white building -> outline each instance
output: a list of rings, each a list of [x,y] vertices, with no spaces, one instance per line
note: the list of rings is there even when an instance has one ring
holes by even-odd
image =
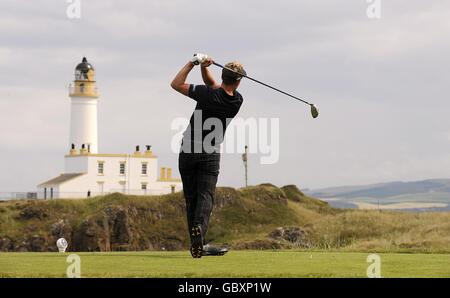
[[[98,94],[95,79],[95,70],[85,57],[82,61],[75,69],[75,79],[69,90],[69,95],[71,99],[70,133],[69,145],[70,151],[65,157],[65,169],[63,174],[38,185],[40,190],[39,197],[48,198],[82,198],[116,192],[141,195],[152,194],[163,194],[182,190],[181,179],[173,178],[171,169],[162,167],[158,178],[158,159],[151,151],[151,147],[147,145],[145,151],[141,151],[138,145],[133,154],[98,154],[97,116]]]

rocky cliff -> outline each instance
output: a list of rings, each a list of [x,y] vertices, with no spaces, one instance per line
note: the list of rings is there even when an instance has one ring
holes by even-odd
[[[324,202],[304,195],[293,185],[277,188],[270,183],[241,189],[218,188],[206,241],[229,245],[235,249],[270,249],[289,248],[342,249],[365,251],[450,252],[450,212],[410,213],[334,209]],[[162,196],[127,196],[117,193],[106,196],[75,200],[25,201],[0,202],[0,251],[57,251],[55,241],[62,236],[69,241],[68,251],[126,251],[149,250],[181,250],[189,247],[185,215],[185,204],[181,193]]]
[[[88,199],[39,201],[35,200],[0,202],[0,251],[56,251],[55,241],[59,238],[66,238],[69,243],[68,251],[125,251],[148,250],[179,250],[188,248],[188,242],[184,200],[181,193],[162,196],[129,196],[117,193]],[[207,240],[228,244],[236,248],[279,248],[291,245],[309,246],[305,230],[299,226],[298,217],[295,211],[288,206],[288,201],[305,204],[316,210],[331,210],[326,203],[306,197],[294,186],[279,188],[269,184],[245,188],[237,190],[232,188],[218,188],[216,195],[215,204]]]

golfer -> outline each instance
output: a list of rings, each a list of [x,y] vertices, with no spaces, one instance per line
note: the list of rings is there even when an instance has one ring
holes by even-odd
[[[242,78],[241,74],[246,74],[241,64],[237,62],[232,62],[225,65],[226,69],[222,69],[222,84],[217,83],[208,68],[214,61],[205,54],[195,54],[193,58],[180,70],[171,83],[171,87],[182,94],[189,97],[197,102],[188,126],[184,133],[179,158],[179,169],[183,185],[183,190],[186,203],[187,218],[191,244],[190,252],[193,258],[200,258],[206,255],[224,255],[228,249],[205,244],[205,238],[211,213],[213,208],[214,196],[220,168],[220,144],[222,143],[227,125],[236,116],[243,102],[243,98],[237,90]],[[205,85],[195,85],[186,83],[187,76],[196,65],[200,65],[202,77]]]

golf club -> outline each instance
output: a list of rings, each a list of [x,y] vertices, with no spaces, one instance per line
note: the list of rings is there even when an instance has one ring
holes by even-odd
[[[313,118],[317,118],[319,114],[318,108],[315,105],[295,96],[292,95],[279,89],[264,83],[260,81],[246,75],[233,70],[213,61],[213,64],[223,69],[226,69],[239,75],[255,82],[272,89],[290,97],[300,101],[311,106],[311,114]]]

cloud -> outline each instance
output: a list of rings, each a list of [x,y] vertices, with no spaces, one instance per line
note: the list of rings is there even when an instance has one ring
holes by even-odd
[[[250,182],[296,183],[301,187],[318,187],[334,185],[448,176],[449,144],[445,139],[450,123],[448,115],[449,76],[446,67],[449,63],[450,4],[443,1],[383,1],[382,20],[369,20],[366,16],[367,2],[362,0],[338,1],[327,0],[289,1],[189,1],[185,0],[165,1],[82,1],[82,19],[72,21],[65,16],[67,1],[40,0],[32,1],[4,0],[0,5],[0,152],[3,164],[8,171],[0,173],[0,191],[29,190],[42,180],[60,172],[67,147],[69,106],[67,86],[73,78],[73,69],[84,55],[96,66],[98,86],[101,93],[99,108],[100,150],[104,152],[130,152],[136,144],[152,143],[161,163],[176,168],[176,154],[170,152],[171,120],[177,117],[191,115],[194,103],[170,90],[168,85],[172,77],[195,51],[205,51],[221,62],[237,59],[243,63],[250,75],[316,103],[322,112],[317,120],[310,120],[306,106],[249,81],[244,81],[241,88],[245,103],[239,113],[240,117],[276,117],[280,119],[280,162],[274,165],[258,165],[259,155],[250,156]],[[222,157],[220,185],[242,186],[243,177],[237,174],[242,168],[240,154]],[[192,82],[201,82],[200,74],[196,72],[189,77]],[[31,169],[23,179],[18,179],[21,169]],[[218,77],[221,71],[211,68]]]

